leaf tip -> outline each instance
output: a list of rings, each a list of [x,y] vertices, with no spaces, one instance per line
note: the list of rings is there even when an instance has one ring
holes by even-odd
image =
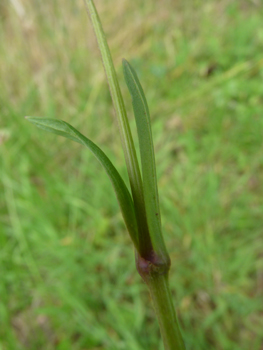
[[[123,68],[125,69],[129,66],[129,62],[124,58],[122,60]]]
[[[26,116],[24,118],[31,123],[34,123],[34,119],[36,119],[36,117]]]

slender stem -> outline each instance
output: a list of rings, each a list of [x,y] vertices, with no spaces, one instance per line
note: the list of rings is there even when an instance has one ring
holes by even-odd
[[[156,275],[148,280],[147,283],[152,299],[155,310],[158,320],[165,349],[168,350],[185,350],[185,346],[183,340],[180,330],[175,311],[172,300],[172,298],[168,281],[168,273],[164,275]]]
[[[185,350],[185,347],[174,308],[168,280],[169,271],[170,267],[170,263],[160,264],[159,256],[155,253],[153,255],[151,260],[146,260],[137,254],[136,255],[136,266],[139,273],[147,285],[150,292],[153,303],[158,320],[164,344],[165,350]]]
[[[137,158],[123,101],[112,59],[102,26],[98,14],[94,5],[93,0],[84,0],[93,26],[102,58],[117,118],[129,176],[138,226],[139,234],[139,248],[136,252],[136,259],[137,269],[141,276],[147,284],[151,295],[156,313],[159,323],[164,344],[166,350],[185,350],[185,348],[180,331],[173,304],[168,282],[168,274],[171,260],[162,258],[158,251],[153,249],[146,217],[146,213],[142,182],[140,171]]]

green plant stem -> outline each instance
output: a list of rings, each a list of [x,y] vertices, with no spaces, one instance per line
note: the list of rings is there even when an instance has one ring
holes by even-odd
[[[177,319],[173,303],[168,280],[168,272],[167,274],[154,276],[154,278],[151,278],[147,283],[152,299],[155,310],[158,320],[165,349],[168,350],[185,350],[185,347]]]
[[[96,9],[92,0],[84,0],[93,26],[102,58],[106,74],[113,103],[115,109],[127,166],[131,187],[138,227],[139,235],[139,248],[136,252],[136,259],[137,269],[141,276],[147,284],[151,295],[159,323],[163,340],[166,350],[185,350],[185,348],[177,320],[168,283],[168,275],[170,264],[170,258],[162,259],[162,254],[160,254],[158,247],[154,248],[152,244],[147,221],[143,186],[137,158],[122,96],[110,52],[100,20]],[[159,210],[154,210],[154,215],[159,215]],[[166,250],[164,246],[163,251],[166,258]],[[155,166],[154,161],[151,162]]]
[[[151,296],[155,311],[158,320],[163,341],[165,350],[184,350],[186,349],[184,344],[172,299],[171,291],[170,290],[168,277],[169,273],[170,263],[162,266],[158,266],[158,255],[154,255],[152,261],[148,261],[136,254],[136,266],[139,273],[147,285]]]

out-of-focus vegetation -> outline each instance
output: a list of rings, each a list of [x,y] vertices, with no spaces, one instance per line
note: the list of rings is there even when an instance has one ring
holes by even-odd
[[[1,0],[0,9],[0,292],[0,350],[7,350],[118,350],[162,349],[158,328],[147,291],[135,269],[132,247],[108,179],[89,151],[78,145],[38,130],[24,120],[24,115],[57,117],[69,122],[100,145],[126,179],[125,165],[110,98],[94,36],[82,1],[45,1]],[[184,1],[98,0],[97,5],[112,51],[127,107],[131,113],[131,104],[121,71],[121,57],[129,59],[138,71],[148,99],[152,116],[164,234],[172,260],[170,282],[188,350],[263,350],[263,149],[262,145],[263,125],[263,3],[259,0]],[[136,125],[131,117],[133,132]]]

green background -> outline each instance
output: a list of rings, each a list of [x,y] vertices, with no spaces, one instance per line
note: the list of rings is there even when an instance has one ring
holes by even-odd
[[[146,287],[136,272],[133,249],[124,225],[111,184],[103,170],[89,151],[77,144],[35,128],[24,119],[25,115],[55,117],[68,121],[101,147],[127,181],[125,164],[110,97],[94,35],[82,1],[1,1],[0,8],[0,350],[139,350],[162,349],[158,326]],[[172,261],[170,283],[184,337],[188,350],[261,350],[263,346],[263,142],[263,3],[259,0],[184,1],[100,0],[96,3],[109,42],[131,124],[132,131],[136,137],[131,102],[122,74],[121,59],[126,58],[133,64],[143,85],[151,112],[164,236]]]

